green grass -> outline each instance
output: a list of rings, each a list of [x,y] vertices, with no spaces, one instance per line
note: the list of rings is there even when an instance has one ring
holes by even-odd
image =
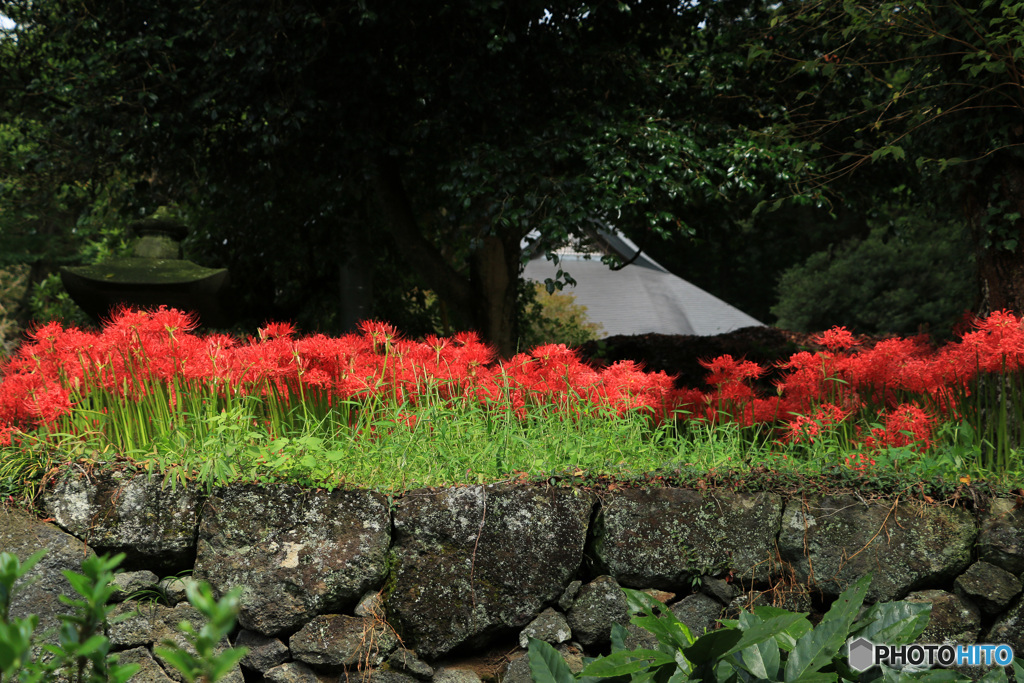
[[[0,463],[0,495],[33,499],[47,480],[63,468],[120,468],[167,475],[172,486],[195,480],[207,489],[233,482],[291,482],[320,487],[357,486],[393,493],[419,488],[527,479],[600,486],[633,483],[731,487],[746,490],[806,490],[910,491],[923,496],[954,498],[969,483],[997,491],[1014,490],[1024,482],[1024,473],[1012,470],[997,476],[979,469],[974,436],[947,424],[939,446],[922,455],[906,447],[872,454],[877,464],[863,473],[846,465],[846,457],[854,457],[841,431],[809,444],[781,444],[764,429],[742,429],[731,423],[715,426],[690,421],[653,428],[644,415],[615,416],[595,407],[581,407],[571,418],[555,408],[534,407],[522,419],[509,411],[487,410],[472,402],[452,406],[439,401],[420,407],[342,406],[330,411],[294,410],[275,424],[288,426],[278,435],[269,434],[257,402],[237,402],[218,413],[175,419],[175,427],[158,430],[152,441],[117,446],[97,431],[81,437],[44,433],[3,451]]]

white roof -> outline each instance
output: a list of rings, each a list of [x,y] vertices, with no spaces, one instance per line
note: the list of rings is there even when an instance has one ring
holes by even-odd
[[[654,333],[677,335],[717,335],[745,327],[764,326],[761,322],[698,287],[675,275],[643,253],[632,263],[619,270],[612,270],[600,261],[600,254],[593,254],[589,260],[585,255],[568,248],[557,251],[560,261],[558,266],[541,255],[529,261],[525,266],[524,277],[542,283],[548,278],[554,278],[559,267],[576,281],[577,286],[566,286],[563,292],[574,294],[576,303],[587,307],[588,321],[602,324],[606,336]],[[599,231],[607,246],[627,261],[640,249],[621,234],[605,228]]]

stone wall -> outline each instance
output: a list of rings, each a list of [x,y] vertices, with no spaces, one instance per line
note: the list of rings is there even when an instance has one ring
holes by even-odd
[[[40,614],[44,626],[55,624],[60,592],[71,592],[59,570],[77,568],[86,553],[127,553],[117,614],[127,616],[109,634],[126,659],[143,663],[137,682],[173,678],[153,654],[153,643],[172,635],[179,621],[199,617],[184,599],[183,585],[191,578],[207,581],[218,591],[244,586],[236,644],[252,649],[232,681],[334,681],[360,671],[393,683],[498,677],[529,680],[522,648],[528,635],[555,643],[571,663],[607,647],[611,622],[629,623],[621,586],[650,591],[698,633],[746,606],[769,603],[805,612],[820,612],[857,577],[872,572],[868,601],[908,600],[932,602],[933,618],[921,642],[1005,642],[1024,653],[1024,605],[1020,596],[1024,561],[1024,512],[1011,500],[994,500],[984,511],[899,501],[866,501],[855,495],[804,497],[663,488],[602,491],[523,485],[493,485],[414,491],[397,498],[366,490],[317,490],[290,486],[235,485],[211,493],[141,476],[110,475],[108,479],[67,477],[43,496],[47,520],[13,509],[0,514],[0,550],[26,557],[42,546],[51,551],[34,572],[38,580],[20,594],[14,612]]]

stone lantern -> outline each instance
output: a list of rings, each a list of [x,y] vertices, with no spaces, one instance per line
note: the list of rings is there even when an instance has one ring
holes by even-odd
[[[133,223],[128,228],[136,235],[131,256],[111,259],[95,265],[61,268],[61,279],[70,296],[88,315],[98,322],[114,308],[124,305],[150,308],[162,305],[196,313],[202,326],[223,327],[230,323],[224,313],[220,296],[228,281],[228,270],[205,268],[182,258],[181,241],[187,236],[188,228],[176,220],[152,218]]]

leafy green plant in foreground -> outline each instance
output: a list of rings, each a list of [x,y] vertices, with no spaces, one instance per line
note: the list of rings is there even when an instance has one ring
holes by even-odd
[[[59,596],[62,602],[74,608],[74,614],[60,616],[57,644],[42,642],[47,634],[36,634],[40,619],[35,615],[19,618],[10,618],[10,610],[16,582],[25,577],[47,552],[41,549],[23,563],[11,553],[0,553],[0,682],[40,683],[60,680],[75,683],[124,683],[140,669],[138,664],[119,664],[117,654],[110,652],[111,644],[106,634],[111,606],[108,602],[115,589],[112,583],[113,573],[125,556],[90,556],[82,562],[82,574],[70,571],[62,572],[79,597]],[[238,607],[238,591],[229,592],[218,602],[207,584],[188,586],[188,600],[208,621],[198,632],[185,622],[181,624],[187,643],[195,650],[193,654],[170,642],[157,650],[170,664],[179,670],[188,682],[216,683],[247,653],[245,648],[228,649],[218,653],[213,648],[233,629]]]
[[[187,582],[186,587],[188,601],[208,619],[198,632],[188,621],[181,622],[180,627],[195,654],[179,647],[167,640],[162,647],[156,648],[156,652],[179,671],[188,683],[199,681],[213,683],[227,674],[247,653],[247,648],[229,648],[217,653],[217,646],[233,629],[237,612],[241,589],[235,588],[224,596],[220,601],[216,600],[209,585],[205,583]]]
[[[752,612],[742,612],[738,620],[726,620],[721,629],[697,637],[666,607],[644,593],[623,588],[632,611],[643,615],[632,618],[632,623],[658,637],[658,649],[626,648],[627,632],[620,624],[613,625],[611,654],[586,661],[581,674],[573,675],[557,650],[547,643],[531,638],[528,655],[532,677],[538,683],[590,683],[598,681],[675,683],[686,680],[717,682],[784,681],[788,683],[822,683],[828,681],[960,681],[971,680],[951,670],[897,671],[881,665],[859,674],[846,664],[846,642],[851,638],[864,637],[873,642],[897,645],[912,643],[926,629],[932,605],[896,602],[874,604],[858,617],[871,579],[869,574],[844,592],[815,627],[804,614],[773,607],[758,607]],[[1008,681],[1003,668],[992,668],[983,679],[992,683]],[[1024,667],[1014,661],[1014,673],[1017,681],[1024,681]]]

